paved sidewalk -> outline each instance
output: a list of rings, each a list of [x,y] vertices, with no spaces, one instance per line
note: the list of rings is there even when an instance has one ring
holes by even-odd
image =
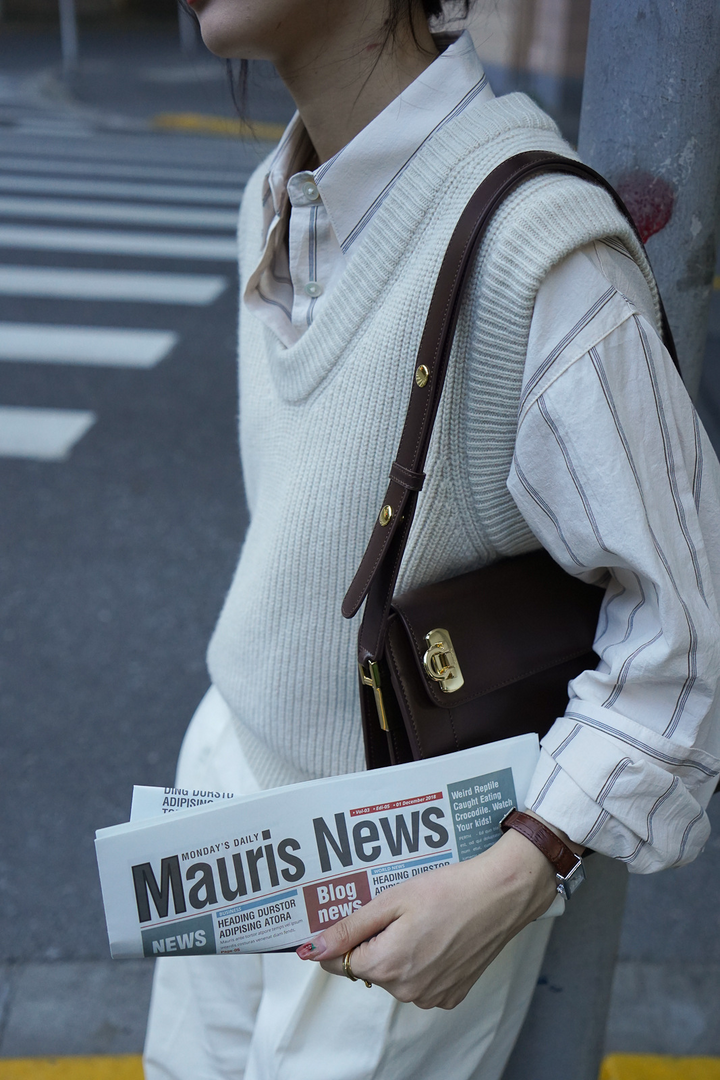
[[[48,1056],[137,1054],[142,1050],[149,1003],[153,963],[146,961],[115,962],[105,959],[93,961],[34,962],[0,965],[0,1058],[31,1058]]]

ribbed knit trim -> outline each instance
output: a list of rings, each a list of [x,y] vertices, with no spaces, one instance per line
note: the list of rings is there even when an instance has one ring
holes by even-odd
[[[575,178],[545,176],[529,181],[507,201],[506,213],[495,222],[479,260],[472,327],[465,363],[467,374],[466,419],[468,479],[472,495],[471,516],[484,523],[487,540],[499,554],[508,554],[530,545],[527,527],[518,514],[505,485],[513,454],[517,424],[509,421],[517,413],[536,291],[551,268],[573,251],[593,240],[616,236],[636,258],[644,272],[657,307],[657,291],[652,274],[631,229],[606,192]]]

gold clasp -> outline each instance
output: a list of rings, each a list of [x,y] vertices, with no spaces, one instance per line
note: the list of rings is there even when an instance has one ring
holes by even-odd
[[[358,665],[361,679],[363,684],[372,688],[374,692],[375,702],[381,729],[386,732],[390,730],[385,710],[381,688],[381,684],[379,667],[376,662],[368,661],[368,668],[369,674],[366,674],[361,664]]]
[[[464,679],[452,643],[449,633],[446,629],[436,628],[424,636],[428,648],[423,657],[423,666],[428,676],[440,685],[441,690],[446,693],[451,693],[460,689],[464,684]]]

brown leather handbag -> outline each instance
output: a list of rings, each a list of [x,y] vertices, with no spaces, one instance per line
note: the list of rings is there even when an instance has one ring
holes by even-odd
[[[459,220],[444,257],[422,335],[407,414],[397,455],[390,469],[390,483],[364,557],[343,602],[342,614],[350,619],[366,601],[358,642],[361,702],[367,766],[373,768],[438,755],[531,731],[543,735],[566,707],[568,681],[587,668],[595,668],[597,658],[592,649],[603,590],[570,576],[542,549],[392,597],[424,477],[423,470],[442,390],[465,283],[492,216],[506,197],[528,178],[548,171],[575,175],[604,187],[638,234],[626,207],[604,178],[584,164],[543,151],[518,154],[498,166],[476,190]],[[665,344],[678,367],[673,338],[663,309],[662,328]]]

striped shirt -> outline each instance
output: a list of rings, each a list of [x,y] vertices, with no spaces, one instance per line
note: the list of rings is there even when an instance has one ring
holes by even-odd
[[[595,642],[600,664],[572,681],[568,709],[542,741],[542,756],[528,795],[528,806],[579,842],[627,862],[631,870],[647,872],[694,859],[708,835],[705,809],[720,773],[720,624],[716,597],[720,594],[720,467],[695,411],[652,324],[648,289],[633,260],[614,246],[597,243],[575,252],[551,271],[539,290],[532,322],[515,453],[508,487],[527,523],[556,560],[573,575],[608,584]]]
[[[541,758],[528,795],[528,805],[574,840],[627,862],[631,871],[648,872],[694,859],[710,831],[705,809],[720,773],[720,622],[716,598],[720,593],[720,467],[695,412],[654,329],[651,296],[641,272],[619,244],[596,242],[575,252],[549,272],[538,292],[532,320],[515,452],[507,488],[535,536],[570,574],[608,585],[595,642],[600,664],[571,682],[569,707],[543,740]],[[316,169],[308,168],[312,147],[298,116],[290,123],[263,185],[264,251],[246,286],[245,303],[287,347],[297,342],[347,268],[356,239],[372,226],[373,214],[421,147],[471,100],[493,97],[468,35],[463,35],[411,86],[333,159]]]

